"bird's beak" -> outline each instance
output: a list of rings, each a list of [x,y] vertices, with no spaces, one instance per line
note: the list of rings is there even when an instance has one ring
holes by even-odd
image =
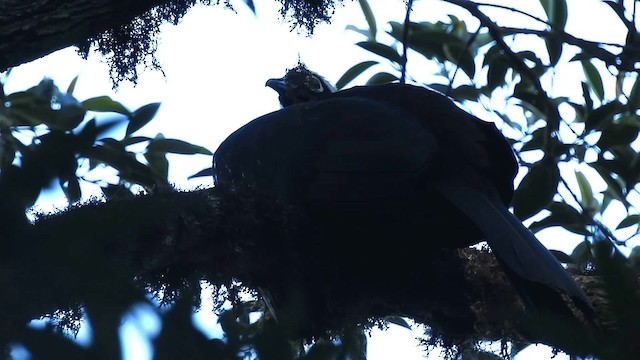
[[[278,94],[282,94],[286,91],[287,87],[287,83],[284,78],[273,78],[275,79],[270,79],[266,82],[265,86],[269,87],[276,91]]]

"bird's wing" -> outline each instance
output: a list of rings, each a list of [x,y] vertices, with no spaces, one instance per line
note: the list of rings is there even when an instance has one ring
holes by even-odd
[[[400,193],[407,191],[418,172],[436,156],[438,145],[432,133],[421,125],[415,118],[398,107],[389,106],[373,100],[357,98],[327,100],[295,105],[256,119],[238,130],[222,143],[214,155],[215,180],[217,184],[234,184],[253,187],[270,193],[287,201],[311,203],[317,205],[326,204],[330,206],[361,206],[395,200]]]
[[[572,298],[578,307],[588,316],[593,316],[593,310],[587,297],[556,259],[521,222],[498,201],[480,192],[463,186],[440,183],[435,184],[439,192],[458,208],[470,220],[482,231],[488,244],[497,257],[506,267],[512,276],[563,291]],[[550,293],[542,294],[535,294],[525,288],[520,288],[520,292],[526,303],[528,298],[533,306],[539,307],[540,303],[546,301],[551,302],[554,296]],[[513,281],[517,288],[519,281]],[[537,287],[535,291],[539,291],[544,288]]]

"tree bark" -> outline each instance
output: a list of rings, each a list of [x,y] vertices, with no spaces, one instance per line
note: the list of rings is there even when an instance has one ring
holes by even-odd
[[[165,4],[169,0],[138,0],[134,1],[122,0],[39,0],[33,1],[11,0],[0,1],[0,73],[11,67],[37,59],[58,50],[75,45],[82,44],[89,38],[96,36],[105,31],[128,23],[137,16],[142,14],[155,6]]]

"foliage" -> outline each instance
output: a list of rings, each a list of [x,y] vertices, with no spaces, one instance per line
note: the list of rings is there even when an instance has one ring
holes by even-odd
[[[366,83],[372,85],[401,80],[406,70],[404,51],[438,64],[439,72],[431,82],[413,81],[440,91],[471,108],[480,103],[486,109],[492,108],[487,102],[502,94],[509,105],[501,110],[495,108],[487,115],[502,123],[517,153],[524,176],[517,187],[513,203],[514,213],[523,220],[535,219],[529,227],[535,232],[551,227],[560,227],[585,239],[570,255],[554,250],[558,258],[576,271],[594,270],[594,263],[602,264],[604,276],[611,278],[612,267],[635,267],[637,263],[624,259],[616,248],[608,251],[616,256],[600,255],[600,260],[594,258],[593,246],[603,242],[635,254],[640,248],[627,246],[640,233],[636,186],[640,180],[638,144],[640,78],[636,69],[637,53],[635,18],[628,19],[629,11],[623,2],[604,1],[629,31],[625,40],[605,47],[595,42],[580,39],[565,31],[568,10],[565,0],[539,1],[548,18],[541,19],[506,6],[482,4],[528,17],[546,29],[542,30],[501,27],[480,11],[480,3],[444,0],[468,11],[481,23],[476,31],[469,30],[466,22],[451,14],[447,21],[390,23],[389,42],[378,42],[374,16],[365,1],[360,2],[369,28],[347,27],[365,36],[366,40],[356,44],[387,63],[395,72],[380,71],[370,76]],[[575,79],[575,88],[582,88],[582,98],[557,93],[554,83],[559,71],[568,66],[580,66],[585,79]],[[376,59],[354,65],[338,80],[337,87],[342,88],[366,71],[382,64]],[[532,34],[543,42],[522,41],[530,47],[515,51],[507,43]],[[626,214],[611,227],[611,219],[604,213],[613,205],[621,206]],[[640,305],[633,290],[627,289],[623,293],[609,293],[610,297],[624,298],[636,306]],[[620,302],[615,316],[627,316],[635,312]],[[606,186],[597,190],[593,188],[593,177],[599,177]],[[622,357],[628,349],[612,354],[600,354],[605,358]],[[637,328],[639,322],[626,320],[627,325]],[[616,90],[609,89],[603,84],[616,83]],[[609,290],[630,286],[628,282],[625,286],[609,286]],[[635,227],[632,233],[618,230]],[[608,348],[604,343],[600,351]]]
[[[493,109],[489,115],[507,127],[525,175],[518,186],[514,200],[514,212],[523,220],[537,216],[531,227],[535,232],[555,225],[590,239],[605,238],[617,245],[624,245],[638,235],[638,231],[621,239],[602,223],[604,212],[614,203],[622,205],[628,214],[614,229],[620,229],[638,225],[638,208],[630,201],[640,177],[635,159],[639,156],[635,147],[640,119],[637,113],[640,87],[632,58],[625,55],[635,50],[634,43],[612,45],[617,51],[611,52],[592,42],[579,39],[565,32],[567,10],[565,1],[541,1],[549,20],[530,17],[546,26],[547,30],[531,30],[500,27],[480,12],[478,5],[471,2],[447,1],[472,12],[481,22],[481,27],[472,33],[465,22],[452,14],[448,21],[430,22],[390,23],[391,45],[377,41],[370,8],[362,6],[370,29],[347,28],[368,37],[357,45],[388,62],[396,73],[381,71],[369,77],[368,85],[400,80],[404,68],[399,43],[408,30],[407,48],[412,52],[438,64],[440,71],[435,82],[416,82],[440,91],[470,107],[472,102],[482,104],[485,109],[493,108],[485,103],[503,93],[510,106],[501,110]],[[582,88],[582,99],[563,94],[554,95],[553,84],[558,65],[582,66],[585,80],[576,79],[576,86]],[[516,51],[512,50],[505,41],[533,33],[543,41],[547,51],[546,57],[540,54],[539,43],[528,41],[532,48]],[[339,89],[380,62],[373,60],[353,65],[338,82]],[[586,175],[597,174],[606,185],[605,189],[596,191]],[[605,1],[626,24],[624,5]],[[605,79],[607,83],[616,80],[618,89],[612,92],[604,87]],[[576,171],[561,171],[567,164]]]
[[[211,154],[208,150],[179,140],[163,138],[160,134],[154,138],[133,135],[151,121],[160,107],[159,103],[146,104],[133,112],[107,96],[91,98],[80,102],[72,96],[75,79],[66,92],[61,92],[51,79],[44,79],[37,85],[24,91],[2,95],[0,111],[0,137],[3,148],[0,170],[3,176],[0,186],[0,194],[4,197],[12,196],[20,198],[20,206],[27,207],[34,204],[41,190],[48,187],[50,181],[56,180],[71,204],[82,198],[81,182],[89,182],[100,186],[107,197],[118,191],[131,192],[136,184],[148,192],[159,187],[167,187],[168,166],[166,153],[197,154]],[[119,182],[111,185],[101,180],[90,180],[90,173],[98,167],[112,167],[118,172]],[[118,131],[117,127],[126,124],[125,135],[120,139],[112,137]],[[137,155],[129,147],[146,144],[145,148]],[[24,177],[39,179],[37,183],[30,184],[24,181]],[[108,117],[97,118],[97,113],[106,113]],[[147,161],[142,162],[140,156]]]
[[[72,96],[75,80],[64,93],[47,79],[23,92],[8,94],[0,91],[0,197],[3,201],[0,258],[3,285],[15,277],[39,288],[56,290],[23,302],[24,293],[0,295],[1,339],[21,343],[37,358],[54,352],[60,357],[118,357],[120,347],[116,332],[123,314],[135,303],[152,304],[162,316],[163,330],[154,342],[156,358],[201,357],[236,359],[257,355],[260,359],[363,359],[366,342],[363,329],[374,323],[354,325],[309,344],[288,341],[297,314],[277,322],[255,300],[241,301],[237,293],[244,289],[226,281],[218,306],[231,299],[232,304],[218,318],[225,333],[224,339],[207,339],[190,323],[191,310],[200,304],[200,281],[229,269],[230,278],[263,259],[250,259],[237,269],[211,267],[210,274],[195,273],[197,260],[184,254],[208,255],[207,249],[196,248],[200,253],[186,251],[196,218],[174,209],[208,199],[204,196],[182,199],[169,187],[167,153],[210,154],[206,149],[175,139],[141,137],[134,134],[154,118],[160,104],[149,104],[132,111],[107,96],[79,101]],[[340,89],[364,73],[384,67],[368,78],[371,85],[407,78],[441,91],[468,106],[483,105],[505,93],[509,108],[492,110],[490,115],[499,119],[517,151],[524,171],[514,202],[514,212],[523,219],[531,219],[534,232],[557,226],[586,239],[570,255],[557,252],[558,258],[577,271],[592,271],[603,277],[613,331],[599,343],[569,343],[564,350],[593,354],[602,359],[624,359],[638,352],[631,334],[638,334],[640,301],[632,284],[639,271],[638,248],[624,249],[637,233],[640,216],[633,202],[640,174],[635,143],[638,134],[640,93],[635,66],[637,55],[635,21],[621,2],[604,1],[630,32],[625,41],[607,46],[578,38],[565,31],[568,10],[564,0],[540,0],[548,19],[530,18],[544,25],[544,30],[501,27],[484,14],[475,1],[442,0],[466,10],[482,24],[472,32],[465,21],[453,15],[442,21],[391,22],[384,41],[367,0],[360,0],[368,28],[348,27],[366,38],[357,44],[377,59],[356,64],[337,82]],[[122,220],[112,212],[99,219],[86,206],[87,218],[73,237],[61,236],[65,221],[41,221],[43,234],[31,234],[24,212],[52,182],[60,186],[71,203],[83,198],[82,183],[99,185],[108,200],[130,198],[137,188],[152,194],[168,195],[160,207],[157,202],[143,203],[138,197],[124,203],[136,218]],[[90,40],[106,53],[118,48],[119,60],[140,42],[152,45],[140,49],[115,72],[114,80],[135,79],[135,66],[152,54],[155,48],[148,40],[157,34],[158,19],[177,21],[186,10],[173,3],[140,18],[141,22]],[[283,1],[283,12],[292,12],[307,27],[329,18],[334,1]],[[585,80],[575,82],[583,96],[576,98],[554,93],[553,80],[558,68],[568,64],[581,67]],[[81,317],[89,319],[94,333],[92,346],[84,348],[59,335],[64,331],[77,331]],[[406,73],[407,59],[438,65],[437,82],[417,81],[418,73]],[[446,343],[455,358],[496,358],[492,354],[475,350],[475,344]],[[130,250],[135,256],[110,264],[100,246],[92,242],[91,232],[101,239],[125,238],[107,242],[120,255]],[[537,37],[546,54],[534,47],[516,52],[508,43],[524,35]],[[91,178],[90,173],[100,166],[117,170],[119,179],[113,184]],[[614,205],[623,207],[628,215],[610,229],[604,212]],[[570,331],[563,323],[531,322],[531,326],[545,326],[561,341]],[[24,326],[24,322],[39,317],[50,320],[44,330]],[[131,235],[139,229],[152,241],[142,247]],[[65,304],[69,294],[82,293],[83,303]],[[588,179],[596,173],[607,186],[599,190]],[[236,256],[246,244],[224,242]],[[246,230],[226,227],[222,217],[222,228],[229,237]],[[161,248],[149,261],[140,260],[152,247]],[[135,283],[129,278],[131,262],[139,266]],[[407,324],[401,318],[383,318],[381,323]],[[432,327],[430,344],[442,340]],[[208,218],[213,210],[207,205],[198,210]],[[35,243],[41,245],[35,253],[24,251]],[[240,208],[226,216],[247,216]],[[159,307],[147,298],[152,295],[166,307]],[[606,86],[614,79],[619,87],[612,91]],[[628,260],[615,247],[631,251]],[[636,231],[627,236],[619,231],[634,227]],[[512,345],[513,354],[527,344]],[[518,12],[505,6],[485,5]]]

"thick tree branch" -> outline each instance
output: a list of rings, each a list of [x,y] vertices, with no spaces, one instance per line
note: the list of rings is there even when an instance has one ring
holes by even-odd
[[[41,219],[25,232],[16,236],[14,252],[0,265],[6,276],[0,278],[0,287],[13,290],[0,295],[0,308],[12,311],[0,315],[3,322],[18,328],[31,318],[96,300],[84,294],[92,294],[101,299],[118,298],[123,307],[129,302],[144,301],[143,288],[168,301],[184,293],[197,294],[202,279],[214,285],[231,287],[238,280],[251,289],[262,289],[286,306],[301,293],[307,318],[303,336],[314,336],[349,323],[366,323],[371,319],[394,315],[410,317],[430,327],[432,336],[452,342],[510,339],[549,342],[539,334],[527,332],[521,320],[522,308],[517,296],[492,254],[483,250],[416,249],[396,238],[389,246],[396,246],[407,256],[397,257],[370,251],[370,244],[390,239],[364,238],[323,238],[317,226],[305,212],[250,193],[242,194],[222,189],[209,189],[191,192],[171,192],[89,204]],[[598,311],[604,311],[599,283],[594,277],[582,275],[575,278],[591,297]],[[119,282],[131,283],[124,294],[121,286],[110,286]],[[447,237],[445,233],[433,235]]]
[[[28,2],[17,0],[0,1],[0,72],[5,71],[7,68],[31,61],[58,50],[66,47],[85,43],[87,39],[94,37],[103,32],[126,24],[136,17],[156,6],[168,3],[170,0],[141,0],[137,1],[115,0],[76,0],[72,1],[54,0],[42,0]]]

